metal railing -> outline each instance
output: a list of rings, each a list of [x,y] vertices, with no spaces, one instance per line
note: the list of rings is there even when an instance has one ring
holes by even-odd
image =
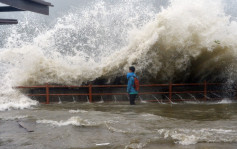
[[[45,84],[47,85],[37,86],[18,86],[14,88],[23,89],[45,89],[45,93],[41,94],[28,94],[28,96],[45,96],[46,98],[46,104],[50,104],[50,96],[88,96],[89,100],[89,102],[93,102],[93,96],[116,95],[127,95],[126,91],[124,89],[124,92],[120,93],[113,93],[109,92],[105,93],[98,93],[92,92],[94,88],[125,88],[128,86],[124,85],[91,85],[93,84],[78,86],[66,86],[61,85],[61,86],[57,85],[53,85]],[[181,101],[181,99],[174,99],[172,98],[174,94],[198,94],[203,94],[203,98],[198,100],[207,101],[207,94],[210,93],[214,93],[223,92],[223,90],[210,90],[209,91],[208,86],[222,86],[226,84],[222,83],[207,83],[206,81],[203,83],[197,83],[177,84],[171,84],[173,83],[165,84],[156,84],[144,85],[140,85],[140,88],[151,87],[153,88],[158,87],[166,87],[166,91],[160,91],[144,92],[140,91],[139,95],[155,95],[159,94],[162,95],[166,94],[168,98],[168,102],[179,101]],[[50,93],[50,89],[54,89],[57,88],[71,88],[69,89],[78,88],[88,88],[88,92],[84,93],[57,93]],[[189,87],[194,86],[201,88],[201,86],[202,90],[180,90],[182,91],[175,89],[174,91],[174,87]],[[153,101],[157,101],[157,99],[155,100],[147,100],[151,102]],[[187,99],[182,99],[182,101],[186,100],[189,100]]]

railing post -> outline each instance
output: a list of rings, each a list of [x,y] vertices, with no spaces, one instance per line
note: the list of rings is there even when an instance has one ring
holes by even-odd
[[[49,104],[49,84],[47,82],[46,87],[46,104]]]
[[[92,84],[90,82],[89,87],[89,102],[92,102]]]
[[[207,83],[205,79],[204,86],[204,99],[206,102],[207,98]]]
[[[169,85],[169,100],[171,104],[172,102],[172,82],[170,82]]]

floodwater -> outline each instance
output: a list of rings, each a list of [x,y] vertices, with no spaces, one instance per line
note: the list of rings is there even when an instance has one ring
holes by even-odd
[[[224,148],[235,149],[237,146],[237,103],[224,100],[218,103],[183,103],[173,104],[143,103],[137,102],[137,105],[131,107],[127,102],[107,103],[68,103],[44,105],[45,104],[38,105],[30,109],[18,110],[13,110],[0,112],[0,149],[7,149],[17,148],[22,149],[45,149],[49,148],[76,149],[84,148],[97,149],[108,149],[112,148],[116,149],[125,148],[127,149],[132,148],[161,149],[176,148],[181,149],[186,148],[197,149],[211,149],[215,148],[220,149]]]
[[[128,102],[106,103],[67,103],[42,105],[28,98],[21,92],[15,89],[14,86],[36,86],[44,84],[81,85],[95,80],[107,83],[125,84],[121,78],[121,82],[117,82],[121,77],[126,75],[129,66],[134,65],[141,82],[149,84],[165,82],[205,82],[216,82],[220,80],[227,80],[231,85],[225,90],[235,90],[237,79],[237,44],[236,40],[237,34],[237,0],[231,0],[89,0],[66,1],[60,0],[51,0],[55,7],[50,9],[50,17],[24,12],[10,17],[8,13],[5,14],[6,18],[18,18],[19,24],[15,26],[0,26],[0,149],[46,149],[50,148],[63,149],[102,149],[106,148],[113,149],[130,148],[163,149],[174,148],[181,149],[185,148],[198,149],[228,148],[237,149],[237,103],[226,100],[214,103],[174,103],[170,104],[137,102],[137,106],[129,106]]]

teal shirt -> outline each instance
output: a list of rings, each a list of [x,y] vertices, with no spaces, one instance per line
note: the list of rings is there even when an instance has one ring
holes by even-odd
[[[127,75],[128,83],[127,88],[127,92],[130,94],[138,94],[138,91],[135,90],[134,85],[134,77],[136,77],[135,73],[128,73]]]

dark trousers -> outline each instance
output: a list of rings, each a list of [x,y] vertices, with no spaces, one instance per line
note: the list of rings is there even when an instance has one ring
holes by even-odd
[[[129,94],[130,101],[130,105],[135,105],[135,101],[137,94]]]

